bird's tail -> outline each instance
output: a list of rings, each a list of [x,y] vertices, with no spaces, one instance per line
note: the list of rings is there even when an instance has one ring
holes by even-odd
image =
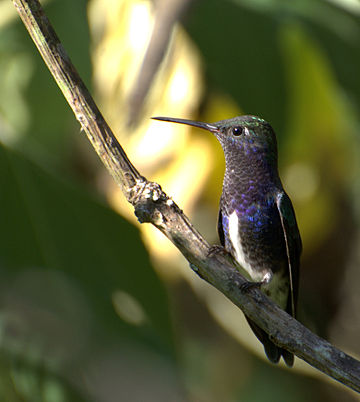
[[[270,339],[268,334],[247,317],[246,318],[253,332],[263,345],[267,358],[273,363],[278,363],[282,355],[285,362],[288,367],[292,367],[294,362],[294,355],[286,350],[275,345]]]

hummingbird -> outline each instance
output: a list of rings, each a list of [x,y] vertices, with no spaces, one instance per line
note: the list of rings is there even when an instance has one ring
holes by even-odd
[[[241,272],[249,281],[249,287],[256,286],[279,306],[295,318],[298,295],[300,258],[302,245],[294,210],[290,199],[284,190],[278,172],[278,156],[276,135],[270,124],[261,118],[249,114],[209,124],[191,120],[167,117],[153,117],[153,119],[169,122],[185,124],[209,131],[215,135],[222,147],[225,158],[225,171],[218,218],[218,233],[221,245],[232,257]],[[247,317],[246,318],[256,337],[262,342],[266,355],[271,362],[278,363],[281,357],[290,368],[295,360],[293,354],[273,343],[268,334]]]

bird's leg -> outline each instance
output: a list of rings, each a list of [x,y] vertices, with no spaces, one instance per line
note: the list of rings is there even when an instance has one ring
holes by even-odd
[[[261,281],[248,281],[240,285],[240,290],[246,292],[254,288],[256,288],[260,289],[261,287],[262,286],[267,284],[271,281],[272,277],[272,274],[269,272],[267,272]]]
[[[256,288],[260,289],[264,282],[260,281],[261,282],[247,281],[240,285],[240,290],[246,292],[254,288]]]
[[[212,257],[219,254],[225,256],[229,255],[228,251],[222,246],[220,245],[212,245],[209,249],[207,256],[211,258]]]

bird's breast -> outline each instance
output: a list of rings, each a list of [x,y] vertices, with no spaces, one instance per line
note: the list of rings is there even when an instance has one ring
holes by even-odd
[[[222,206],[223,225],[225,238],[225,247],[253,281],[266,281],[270,280],[274,273],[283,270],[286,259],[286,250],[279,213],[275,202],[271,199],[265,199],[264,202],[256,202],[248,203],[244,202],[230,203]]]

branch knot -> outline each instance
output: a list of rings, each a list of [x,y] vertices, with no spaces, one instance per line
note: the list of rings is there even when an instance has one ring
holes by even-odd
[[[164,223],[164,218],[160,208],[161,205],[165,205],[169,207],[175,203],[167,196],[158,183],[148,181],[142,177],[141,179],[137,180],[136,185],[131,190],[131,195],[130,202],[134,207],[136,215],[140,223],[150,222],[158,226]]]

